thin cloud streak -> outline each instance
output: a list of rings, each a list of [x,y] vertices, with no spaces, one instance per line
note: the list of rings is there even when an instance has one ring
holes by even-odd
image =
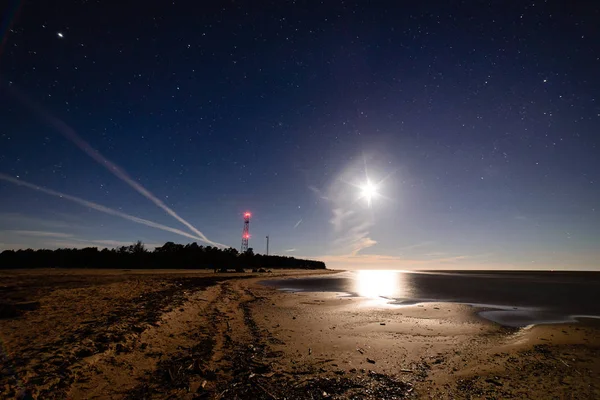
[[[329,187],[326,196],[321,190],[314,186],[308,187],[322,199],[331,203],[332,207],[331,211],[332,215],[329,221],[333,227],[334,239],[332,243],[335,247],[335,252],[340,252],[352,256],[356,255],[361,251],[377,244],[377,241],[369,237],[370,231],[374,224],[371,218],[364,214],[358,207],[355,196],[349,192],[349,188],[357,186],[349,182],[351,177],[355,176],[356,171],[351,167],[343,171],[332,183]]]
[[[204,240],[203,238],[197,237],[181,230],[160,224],[124,213],[77,197],[68,195],[30,183],[17,179],[11,177],[0,172],[0,179],[17,185],[27,187],[50,195],[68,200],[104,213],[116,216],[141,224],[159,229],[204,242],[214,245],[214,242]]]
[[[112,248],[116,248],[124,246],[130,246],[136,242],[129,241],[102,240],[72,238],[71,240],[58,240],[45,242],[41,245],[48,247],[65,248],[86,248],[91,247]],[[162,246],[162,244],[152,243],[144,243],[145,248],[152,249]]]
[[[135,190],[151,201],[160,208],[187,227],[194,233],[200,237],[202,241],[218,247],[226,247],[228,246],[211,241],[200,231],[170,208],[139,183],[135,181],[121,168],[106,158],[79,136],[74,129],[67,125],[66,123],[47,112],[39,105],[30,99],[24,94],[18,91],[13,88],[12,93],[24,103],[36,112],[53,127],[65,137],[71,141],[79,148],[89,156]]]
[[[68,223],[64,221],[52,220],[24,215],[19,213],[0,213],[0,224],[23,226],[36,226],[54,229],[79,229],[83,227],[82,225]]]
[[[403,251],[410,250],[422,247],[430,246],[436,243],[433,241],[425,241],[423,242],[417,243],[412,245],[404,246],[406,247],[402,247],[398,250]]]
[[[332,215],[330,219],[333,231],[332,253],[349,257],[356,256],[362,251],[376,245],[378,242],[372,238],[371,232],[375,225],[374,214],[361,203],[361,185],[366,179],[370,179],[367,173],[366,162],[364,158],[359,162],[352,162],[345,167],[328,186],[325,196],[320,196],[330,202]],[[310,187],[316,194],[321,194],[320,190],[312,186]]]
[[[455,267],[458,262],[479,258],[486,255],[462,255],[424,260],[382,255],[369,255],[358,254],[354,255],[327,255],[314,258],[325,262],[328,268],[339,269],[419,269],[427,268],[438,269]]]
[[[11,235],[26,236],[42,237],[63,238],[69,238],[74,235],[71,234],[56,232],[40,231],[20,230],[6,230],[1,232]]]
[[[350,270],[373,269],[398,270],[520,270],[542,270],[546,271],[550,269],[557,270],[597,270],[598,253],[582,255],[574,260],[570,253],[554,254],[550,257],[545,253],[541,254],[539,260],[527,263],[525,269],[523,262],[519,262],[498,260],[495,253],[482,253],[483,254],[449,256],[426,259],[405,258],[396,256],[378,255],[337,256],[327,255],[309,258],[326,262],[327,268],[334,269]]]
[[[0,242],[0,252],[7,250],[14,250],[27,249],[32,247],[29,243],[15,243],[9,242],[11,243]]]
[[[301,219],[294,225],[294,229],[295,229],[301,224],[303,220]]]
[[[307,187],[316,194],[320,199],[325,200],[330,200],[322,191],[315,186],[311,185]]]

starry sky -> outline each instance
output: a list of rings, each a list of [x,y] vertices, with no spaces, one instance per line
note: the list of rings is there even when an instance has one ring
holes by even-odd
[[[590,1],[258,1],[201,1],[110,2],[81,0],[48,2],[4,1],[0,29],[0,248],[115,247],[141,239],[151,248],[168,241],[240,248],[244,211],[252,211],[250,247],[263,254],[268,234],[271,253],[321,259],[331,268],[516,269],[599,269],[600,249],[600,4]]]

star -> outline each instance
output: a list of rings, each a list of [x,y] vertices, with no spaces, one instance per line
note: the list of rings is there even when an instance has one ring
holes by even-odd
[[[64,36],[62,32],[57,32],[57,36],[62,39],[63,37],[64,39]]]

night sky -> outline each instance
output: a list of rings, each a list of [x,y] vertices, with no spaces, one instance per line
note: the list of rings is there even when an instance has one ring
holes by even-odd
[[[255,1],[83,1],[3,1],[0,34],[0,248],[115,247],[141,239],[150,248],[168,241],[240,247],[244,211],[252,211],[250,247],[263,254],[268,234],[272,253],[321,259],[334,268],[545,268],[598,269],[600,246],[600,3],[593,1],[425,1],[421,2]],[[366,184],[374,190],[373,196],[364,195]]]

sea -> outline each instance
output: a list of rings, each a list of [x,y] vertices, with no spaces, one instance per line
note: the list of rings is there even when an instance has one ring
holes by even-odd
[[[585,320],[592,322],[600,322],[600,272],[568,271],[402,271],[380,270],[360,270],[341,272],[337,274],[320,276],[263,281],[262,284],[291,292],[334,292],[342,296],[350,296],[381,300],[384,304],[398,307],[431,302],[447,302],[471,305],[478,308],[480,316],[505,326],[521,327],[539,324],[574,322]]]

